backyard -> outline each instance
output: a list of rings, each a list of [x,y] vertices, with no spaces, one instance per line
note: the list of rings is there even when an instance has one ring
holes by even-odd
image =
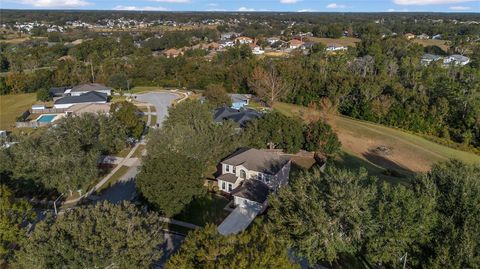
[[[29,109],[36,101],[36,93],[30,93],[26,94],[22,94],[0,95],[0,130],[9,130],[13,129],[16,119],[19,116],[25,111]]]
[[[433,142],[419,136],[396,129],[369,122],[354,119],[342,116],[335,116],[328,120],[336,132],[342,144],[342,153],[337,161],[352,167],[364,166],[371,172],[375,174],[385,173],[385,169],[394,170],[405,176],[411,175],[415,172],[425,172],[429,170],[432,164],[452,158],[455,158],[470,163],[480,163],[480,156],[471,153],[450,148]],[[287,116],[299,116],[305,120],[321,116],[319,111],[296,105],[283,103],[276,103],[273,108]]]
[[[203,196],[195,198],[190,204],[186,206],[182,212],[172,218],[178,220],[179,220],[195,224],[195,225],[204,226],[208,223],[220,224],[223,220],[230,212],[223,209],[230,202],[225,197],[210,193],[208,193]]]

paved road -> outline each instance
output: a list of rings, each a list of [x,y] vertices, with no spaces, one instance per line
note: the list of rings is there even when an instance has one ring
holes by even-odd
[[[171,105],[174,100],[180,98],[180,95],[176,93],[160,92],[148,92],[150,93],[139,94],[135,95],[137,101],[151,103],[156,107],[157,119],[157,123],[160,127],[164,119],[168,113],[168,109]]]

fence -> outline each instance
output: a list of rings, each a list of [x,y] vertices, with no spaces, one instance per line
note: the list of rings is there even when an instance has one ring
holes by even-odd
[[[34,114],[38,114],[51,113],[55,114],[59,113],[63,113],[67,111],[67,108],[47,108],[45,109],[32,109],[31,113]]]
[[[27,121],[25,122],[16,122],[16,127],[19,128],[33,128],[46,126],[50,126],[53,124],[50,122],[43,122],[31,121]]]

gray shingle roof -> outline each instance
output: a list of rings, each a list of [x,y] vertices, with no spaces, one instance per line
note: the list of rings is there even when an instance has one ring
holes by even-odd
[[[250,170],[269,174],[274,175],[284,167],[286,163],[288,163],[290,159],[289,157],[280,155],[276,153],[267,151],[250,148],[241,148],[234,153],[230,156],[223,160],[222,163],[236,166],[241,165]]]
[[[71,92],[84,92],[95,91],[112,90],[104,85],[96,83],[89,83],[87,84],[77,85],[71,89]]]
[[[258,180],[245,180],[240,187],[236,188],[232,193],[233,196],[235,196],[243,198],[260,203],[264,203],[266,201],[270,191],[269,187],[264,183]]]
[[[237,179],[237,176],[233,174],[229,173],[224,173],[226,174],[223,174],[216,179],[219,180],[220,180],[232,183],[235,183]]]
[[[91,91],[86,93],[79,96],[69,96],[61,98],[55,101],[54,104],[72,104],[79,103],[98,102],[105,102],[109,99],[106,93],[102,93],[94,91]]]
[[[217,108],[214,112],[214,121],[217,122],[221,122],[225,120],[231,120],[237,123],[242,127],[243,127],[247,124],[246,123],[254,119],[261,117],[260,113],[254,110],[248,109],[243,109],[237,110],[232,108],[226,107],[220,107],[222,108]]]

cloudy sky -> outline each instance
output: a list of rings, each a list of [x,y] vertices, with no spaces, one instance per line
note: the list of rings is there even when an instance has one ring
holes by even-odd
[[[133,1],[123,0],[0,0],[0,7],[7,9],[85,9],[108,10],[147,10],[170,11],[266,11],[319,12],[392,12],[413,11],[452,12],[480,12],[480,0],[329,0],[234,0],[137,0]]]

